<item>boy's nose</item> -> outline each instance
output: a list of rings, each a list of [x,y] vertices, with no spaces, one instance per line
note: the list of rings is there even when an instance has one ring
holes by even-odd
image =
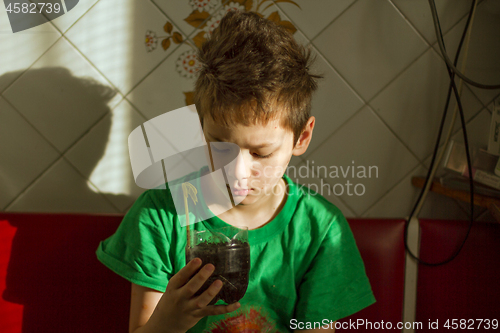
[[[241,187],[245,187],[247,186],[246,181],[246,179],[248,179],[250,175],[251,163],[250,154],[248,153],[242,152],[241,149],[235,161],[234,166],[234,170],[232,170],[232,172]]]

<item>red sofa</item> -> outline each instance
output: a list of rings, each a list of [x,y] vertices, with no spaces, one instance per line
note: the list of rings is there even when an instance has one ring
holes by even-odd
[[[468,239],[459,255],[452,261],[445,265],[434,267],[421,265],[418,270],[416,320],[426,324],[420,332],[460,331],[467,332],[500,332],[500,224],[494,222],[490,223],[478,222],[472,226]],[[440,262],[450,257],[460,245],[467,231],[469,221],[454,221],[421,219],[419,223],[420,227],[420,255],[423,260],[431,262]],[[438,321],[439,330],[429,328],[427,323]],[[447,329],[444,325],[448,322],[452,326],[458,329]],[[490,328],[487,328],[485,319],[490,321]],[[492,323],[496,319],[496,329]],[[457,326],[452,325],[455,318],[455,322]]]
[[[0,333],[59,332],[95,332],[106,333],[127,332],[130,295],[130,284],[98,262],[94,254],[98,243],[113,233],[121,221],[122,215],[47,214],[0,213]],[[454,263],[434,270],[420,267],[418,279],[417,319],[427,324],[427,319],[446,315],[465,316],[472,314],[476,316],[497,314],[500,319],[499,273],[500,269],[500,224],[480,224],[472,234],[463,255]],[[402,320],[404,292],[405,254],[403,241],[404,220],[372,219],[348,219],[363,259],[377,302],[354,315],[341,321],[346,322],[362,319],[373,323],[382,321],[396,323]],[[455,227],[454,222],[432,221],[423,221],[421,256],[429,256],[430,261],[446,254],[449,249],[447,242],[441,242]],[[462,277],[459,272],[468,271],[482,269],[489,275],[471,274]],[[451,306],[453,310],[450,314],[439,310]],[[467,312],[465,305],[475,306],[474,312]],[[358,329],[340,329],[339,331],[361,331]],[[470,303],[463,303],[464,299],[470,299]],[[476,277],[482,285],[477,286]],[[456,288],[464,288],[459,293]]]

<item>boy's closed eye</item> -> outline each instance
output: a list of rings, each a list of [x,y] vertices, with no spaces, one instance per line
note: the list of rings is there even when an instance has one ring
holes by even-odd
[[[265,155],[261,155],[254,153],[253,155],[258,158],[262,158],[263,159],[271,157],[273,154],[274,153],[272,153]]]
[[[235,153],[239,148],[235,144],[226,142],[218,139],[214,139],[216,140],[210,142],[210,145],[213,151],[220,154],[226,154]],[[269,149],[265,152],[260,151],[257,149],[257,151],[251,153],[254,157],[262,159],[268,158],[272,156],[274,152],[269,152]],[[264,144],[257,147],[260,148],[266,148],[273,145],[271,144]]]
[[[214,152],[221,154],[228,154],[233,152],[231,151],[235,149],[234,148],[227,145],[218,145],[215,143],[211,143],[211,146]],[[257,158],[263,159],[271,157],[273,154],[272,152],[267,154],[262,154],[255,152],[253,152],[252,155]]]
[[[212,149],[216,152],[219,153],[230,153],[236,147],[232,147],[228,144],[223,142],[211,142],[210,144]]]

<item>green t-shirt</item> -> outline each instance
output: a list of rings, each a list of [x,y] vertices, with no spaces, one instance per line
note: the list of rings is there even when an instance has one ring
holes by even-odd
[[[298,186],[285,175],[288,191],[285,205],[273,220],[259,228],[248,231],[250,250],[250,278],[246,294],[240,301],[241,307],[235,311],[224,315],[203,317],[189,332],[241,332],[245,330],[263,332],[289,332],[298,323],[328,323],[348,316],[374,303],[375,299],[351,231],[345,218],[338,208],[316,193]],[[186,217],[177,215],[168,187],[167,190],[148,190],[140,196],[125,217],[115,234],[100,243],[96,253],[100,261],[119,275],[136,284],[164,292],[169,279],[185,265],[186,228],[181,226],[180,219]],[[204,230],[229,226],[217,216],[191,225],[192,230]],[[195,207],[190,209],[190,221],[196,219],[196,211],[200,209],[208,211],[202,198]],[[198,173],[180,180],[189,180],[199,188]],[[215,304],[226,304],[220,300]]]

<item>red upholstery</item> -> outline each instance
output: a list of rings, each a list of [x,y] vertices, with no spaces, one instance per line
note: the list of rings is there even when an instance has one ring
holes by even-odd
[[[104,216],[53,214],[12,214],[0,213],[0,332],[5,333],[58,332],[86,333],[91,332],[110,333],[127,332],[130,296],[130,284],[97,261],[95,251],[99,242],[113,233],[123,216]]]
[[[94,254],[98,243],[113,233],[122,219],[120,215],[20,214],[13,213],[0,213],[0,333],[63,332],[126,332],[130,298],[130,284],[98,262]],[[488,223],[476,223],[460,256],[449,264],[437,267],[420,266],[418,275],[417,316],[416,320],[424,323],[438,319],[441,324],[448,319],[499,318],[500,308],[500,224]],[[365,265],[377,302],[343,321],[362,319],[374,322],[389,321],[395,324],[402,318],[404,270],[403,220],[382,220],[348,219]],[[421,256],[424,260],[438,261],[448,257],[458,245],[465,232],[466,222],[421,220]]]
[[[404,291],[405,258],[404,237],[404,220],[358,219],[348,219],[349,223],[365,265],[366,272],[371,284],[377,302],[353,315],[338,322],[352,322],[361,319],[372,322],[392,322],[394,325],[402,320]],[[359,329],[338,329],[343,332],[359,332]]]
[[[438,319],[441,326],[449,319],[500,319],[500,224],[496,223],[475,222],[472,228],[468,239],[458,257],[449,263],[441,266],[432,267],[420,265],[418,269],[418,284],[416,320],[424,323]],[[436,262],[446,259],[457,249],[465,235],[468,222],[426,220],[422,219],[420,223],[421,233],[420,257],[425,261]],[[492,329],[478,330],[476,321],[474,332],[491,332]],[[429,330],[425,324],[423,332],[434,332],[437,330]]]
[[[81,333],[94,332],[126,332],[127,328],[130,297],[130,284],[98,262],[95,256],[95,251],[100,240],[104,239],[114,232],[122,219],[121,215],[93,215],[0,213],[0,294],[0,333],[63,332]],[[351,319],[361,318],[373,321],[400,321],[402,311],[404,274],[404,248],[402,244],[403,220],[374,220],[350,219],[349,223],[356,239],[376,298],[377,303],[357,313]]]

